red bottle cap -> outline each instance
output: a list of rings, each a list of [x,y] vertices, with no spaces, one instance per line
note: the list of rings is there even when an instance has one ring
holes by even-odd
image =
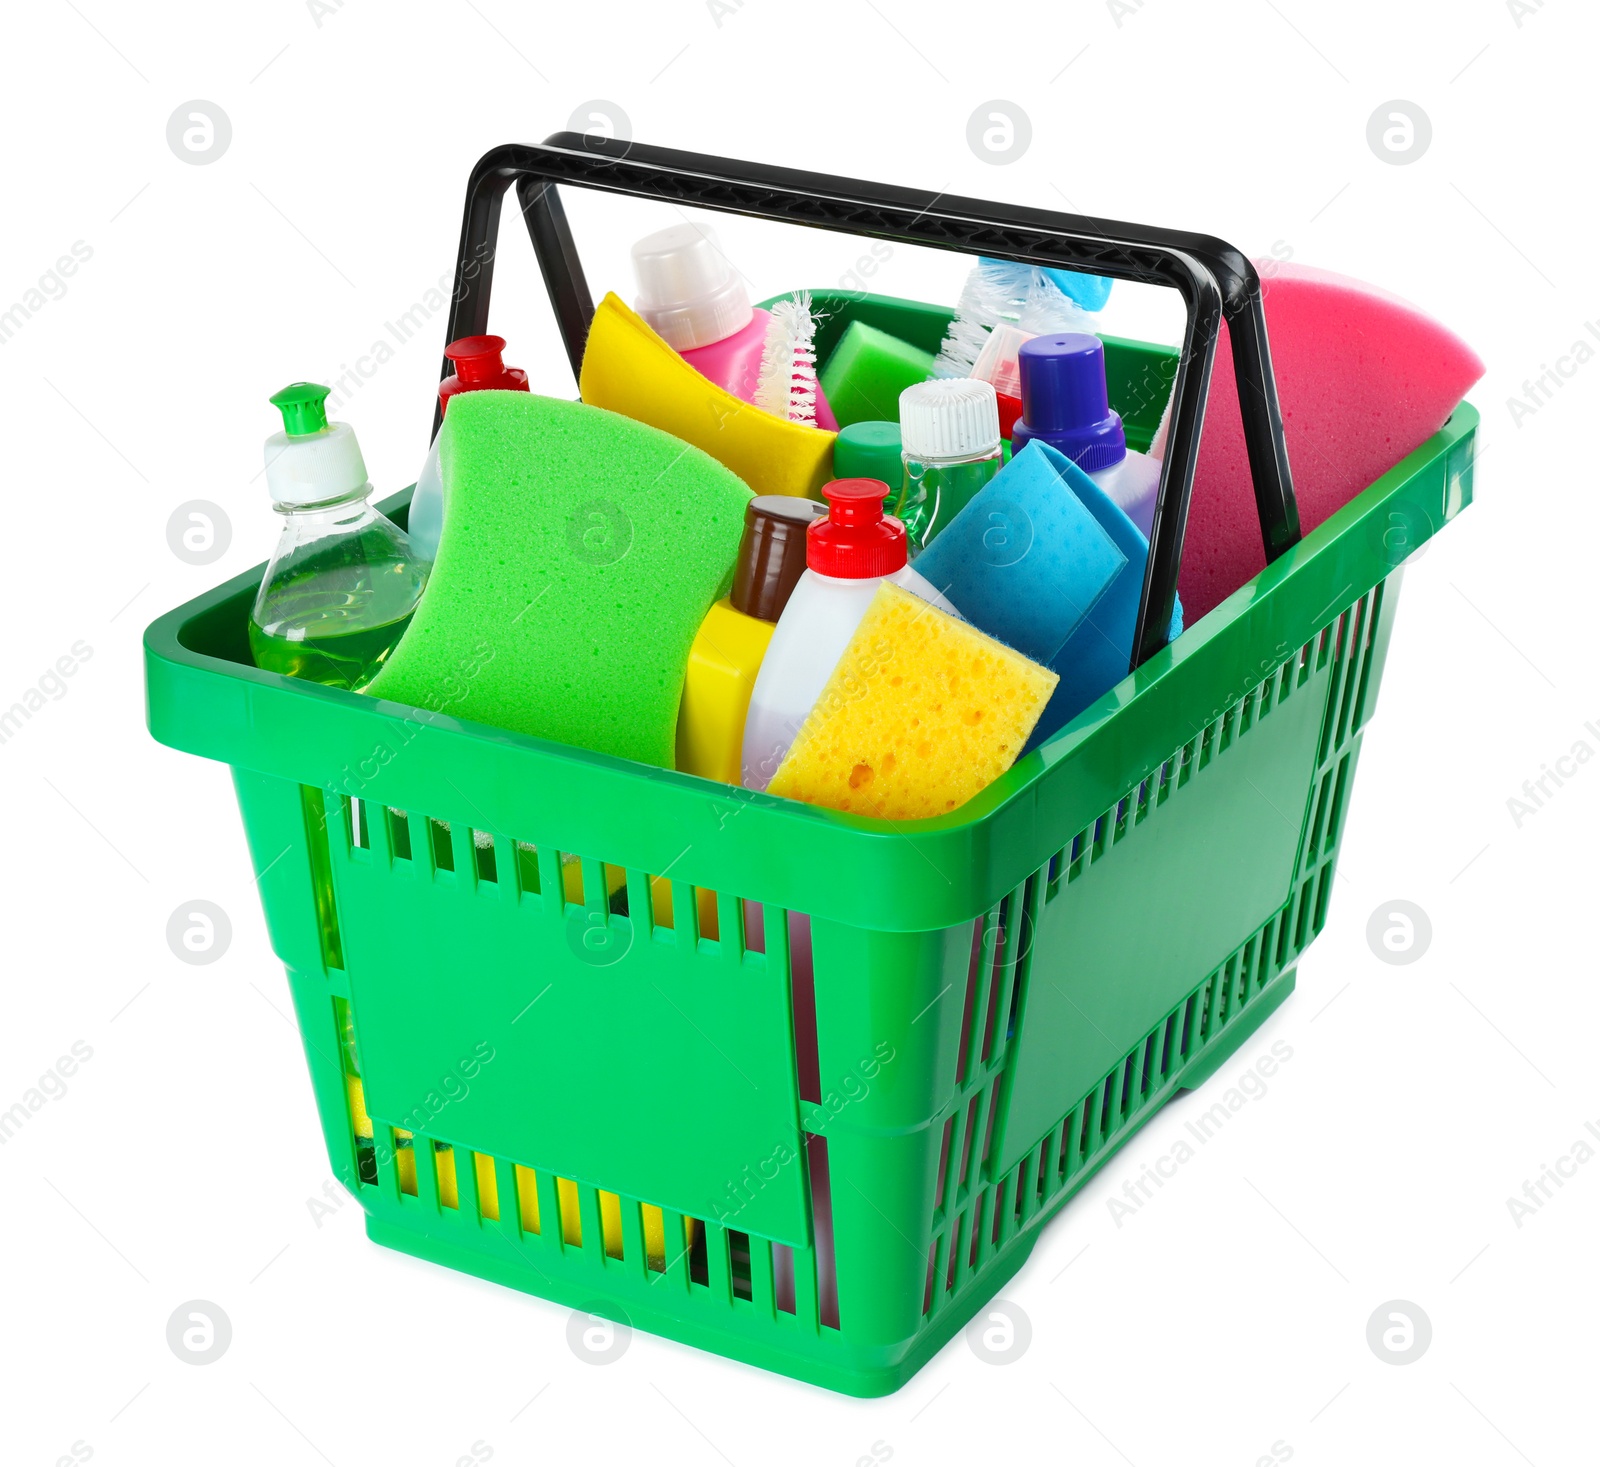
[[[530,391],[528,377],[523,369],[505,366],[502,355],[507,344],[503,338],[491,334],[460,338],[445,347],[445,356],[455,365],[455,374],[441,382],[439,390],[441,409],[447,408],[449,398],[461,392],[489,389]]]
[[[997,392],[997,399],[1001,439],[1007,440],[1011,437],[1017,421],[1023,416],[1023,404],[1020,398]]]
[[[821,491],[829,506],[828,516],[813,523],[807,531],[807,567],[820,574],[837,578],[860,579],[890,575],[907,565],[907,539],[904,526],[897,518],[883,514],[883,502],[890,489],[883,481],[865,478],[831,480]]]

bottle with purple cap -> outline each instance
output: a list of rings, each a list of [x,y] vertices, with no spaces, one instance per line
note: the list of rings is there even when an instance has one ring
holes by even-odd
[[[1012,433],[1012,453],[1019,453],[1029,440],[1038,438],[1077,463],[1149,539],[1161,469],[1160,461],[1128,448],[1121,417],[1109,407],[1103,344],[1091,334],[1061,333],[1035,337],[1022,344],[1018,356],[1023,411]]]

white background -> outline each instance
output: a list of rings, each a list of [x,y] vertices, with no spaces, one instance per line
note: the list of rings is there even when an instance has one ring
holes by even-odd
[[[1587,1164],[1519,1228],[1506,1201],[1600,1121],[1593,924],[1600,766],[1589,762],[1519,827],[1506,802],[1580,740],[1600,751],[1592,564],[1597,522],[1592,422],[1600,365],[1588,364],[1520,425],[1507,405],[1598,318],[1592,203],[1594,9],[1575,0],[1350,0],[1128,0],[943,8],[901,0],[731,1],[719,21],[701,0],[554,9],[493,0],[143,5],[47,0],[7,16],[0,308],[19,298],[80,240],[93,254],[0,348],[8,446],[1,705],[9,706],[80,640],[93,654],[0,752],[7,924],[0,1110],[80,1041],[93,1056],[0,1150],[1,1378],[7,1462],[216,1462],[437,1464],[477,1459],[839,1464],[1067,1458],[1079,1464],[1375,1463],[1592,1461],[1600,1162]],[[639,1334],[617,1364],[585,1365],[566,1345],[567,1311],[369,1245],[353,1200],[317,1224],[308,1205],[330,1178],[282,973],[268,947],[226,770],[156,746],[144,732],[139,634],[152,617],[266,557],[275,531],[258,471],[271,391],[294,378],[332,379],[451,267],[467,170],[488,146],[556,131],[590,98],[620,105],[641,141],[1198,230],[1382,283],[1461,331],[1487,360],[1476,504],[1409,569],[1381,702],[1365,748],[1328,929],[1300,968],[1299,992],[1217,1077],[1222,1085],[1280,1040],[1294,1051],[1260,1098],[1120,1227],[1107,1203],[1181,1136],[1193,1099],[1168,1108],[1051,1225],[1007,1294],[1032,1319],[1032,1346],[1010,1367],[983,1365],[959,1338],[898,1395],[869,1404],[836,1397]],[[409,483],[424,450],[442,318],[362,384],[345,405],[382,493]],[[856,253],[842,239],[727,223],[728,247],[762,290],[835,283]],[[539,389],[572,386],[523,249],[504,252],[494,321]],[[232,946],[210,967],[179,963],[164,937],[170,913],[202,897],[232,918]],[[191,567],[168,550],[168,516],[194,498],[224,507],[233,539],[217,564]],[[1380,963],[1366,940],[1369,916],[1395,898],[1429,914],[1432,946],[1408,967]],[[990,98],[1021,107],[1034,136],[1020,160],[996,167],[968,149],[967,118]],[[1396,167],[1368,147],[1368,117],[1397,97],[1426,111],[1434,137],[1419,161]],[[1421,1307],[1434,1335],[1416,1364],[1387,1364],[1367,1345],[1368,1316],[1393,1298]],[[200,1297],[232,1320],[228,1353],[199,1369],[165,1342],[172,1310]],[[621,247],[658,218],[577,214],[595,286],[627,288]],[[199,167],[168,148],[167,118],[191,98],[226,112],[232,144]],[[950,300],[962,267],[901,250],[881,288]],[[1111,325],[1174,322],[1119,285]]]

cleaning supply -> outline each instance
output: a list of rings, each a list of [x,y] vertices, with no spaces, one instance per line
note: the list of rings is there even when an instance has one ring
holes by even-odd
[[[873,479],[834,480],[823,488],[830,507],[827,516],[812,523],[806,534],[807,564],[780,617],[755,682],[746,719],[742,755],[742,781],[748,788],[765,789],[863,617],[880,582],[891,580],[927,603],[959,617],[954,607],[907,562],[907,536],[901,521],[883,514],[887,485]]]
[[[768,789],[772,794],[893,821],[920,820],[954,811],[1009,769],[1018,757],[1057,682],[1056,675],[981,632],[928,606],[894,583],[883,582]]]
[[[1001,442],[996,391],[990,383],[964,378],[931,380],[905,389],[898,403],[903,444],[904,482],[895,511],[905,523],[914,558],[996,474],[1001,466]]]
[[[1258,262],[1273,364],[1302,529],[1307,535],[1441,428],[1485,367],[1466,342],[1409,303],[1387,292],[1340,274],[1292,262]],[[1227,325],[1219,335],[1193,486],[1179,585],[1192,622],[1228,597],[1264,567],[1264,555],[1241,423]],[[1151,452],[1160,456],[1165,440],[1165,418]]]
[[[1033,334],[1007,322],[1001,322],[990,331],[969,375],[975,379],[989,382],[996,390],[1001,437],[1007,440],[1011,438],[1017,420],[1022,416],[1021,379],[1018,358],[1022,344],[1031,339]]]
[[[1029,334],[1093,331],[1096,312],[1109,296],[1110,281],[1105,278],[981,257],[968,275],[933,368],[933,376],[962,377],[971,375],[994,327],[1008,323]]]
[[[1013,453],[1020,452],[1028,441],[1040,439],[1078,463],[1149,539],[1161,472],[1160,460],[1128,449],[1121,417],[1109,407],[1103,344],[1097,336],[1066,333],[1037,336],[1020,345],[1018,357],[1023,413],[1012,434]]]
[[[911,385],[925,381],[934,369],[932,354],[857,319],[851,322],[825,362],[820,380],[838,423],[843,426],[866,420],[893,419],[900,394]]]
[[[691,645],[677,731],[677,769],[737,786],[741,780],[742,740],[751,693],[776,624],[806,566],[806,532],[812,522],[826,512],[820,504],[791,496],[753,498],[745,508],[745,521],[731,593],[712,607]]]
[[[722,250],[715,231],[707,224],[684,222],[651,234],[633,244],[631,256],[638,293],[634,306],[641,318],[702,375],[732,395],[788,420],[835,428],[827,403],[816,400],[814,384],[805,416],[795,417],[787,389],[780,395],[771,388],[768,402],[758,401],[767,356],[773,357],[770,373],[796,370],[815,378],[815,355],[805,358],[816,333],[807,297],[781,313],[753,307],[739,274]]]
[[[527,371],[504,365],[503,354],[506,344],[502,337],[488,335],[463,337],[445,347],[445,356],[455,365],[455,372],[440,383],[438,393],[441,412],[447,411],[450,400],[461,392],[490,389],[529,391]],[[431,444],[415,486],[409,510],[408,533],[414,554],[430,563],[436,556],[443,520],[443,490],[439,470],[439,445],[437,433]]]
[[[1128,557],[1062,476],[1040,446],[1029,446],[1015,456],[958,514],[916,561],[916,570],[942,591],[969,622],[1036,662],[1049,664],[1127,564]]]
[[[453,401],[441,431],[441,465],[449,509],[435,569],[408,633],[368,692],[403,703],[423,706],[449,686],[451,716],[671,768],[678,709],[690,645],[711,604],[729,585],[749,491],[730,471],[665,433],[589,406],[521,392],[469,392]]]
[[[1032,456],[1043,457],[1064,487],[1078,499],[1126,558],[1126,562],[1085,618],[1049,662],[1061,679],[1034,731],[1029,749],[1048,738],[1127,676],[1131,659],[1133,635],[1149,551],[1148,540],[1092,478],[1074,462],[1040,440],[1033,440],[1013,462]],[[1177,600],[1168,629],[1168,641],[1176,640],[1183,630],[1183,605]]]
[[[836,430],[838,426],[818,381],[815,342],[817,324],[809,293],[801,291],[775,302],[769,314],[754,403],[764,411],[796,423]]]
[[[328,422],[325,405],[330,388],[302,381],[280,390],[269,400],[282,412],[283,430],[268,437],[264,449],[267,486],[284,524],[251,612],[248,630],[251,653],[260,668],[338,688],[359,689],[375,676],[407,630],[428,577],[427,565],[413,554],[406,534],[367,501],[373,490],[355,434],[348,424]]]
[[[733,471],[758,495],[787,494],[813,497],[830,476],[834,433],[772,416],[710,382],[612,293],[601,301],[591,321],[580,376],[582,401],[655,427],[700,449]]]
[[[897,497],[904,478],[901,431],[897,421],[862,420],[842,428],[834,445],[833,474],[835,479],[864,478],[877,479],[890,485],[892,496]]]

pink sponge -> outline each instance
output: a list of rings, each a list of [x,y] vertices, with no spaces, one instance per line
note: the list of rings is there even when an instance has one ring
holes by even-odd
[[[1370,285],[1316,267],[1275,261],[1259,263],[1269,338],[1303,532],[1308,533],[1442,427],[1467,390],[1483,375],[1484,363],[1466,343],[1404,300]],[[1222,327],[1202,435],[1180,575],[1180,595],[1191,625],[1263,569],[1264,557],[1242,429],[1227,326]],[[1151,452],[1163,453],[1167,426],[1164,418]]]

